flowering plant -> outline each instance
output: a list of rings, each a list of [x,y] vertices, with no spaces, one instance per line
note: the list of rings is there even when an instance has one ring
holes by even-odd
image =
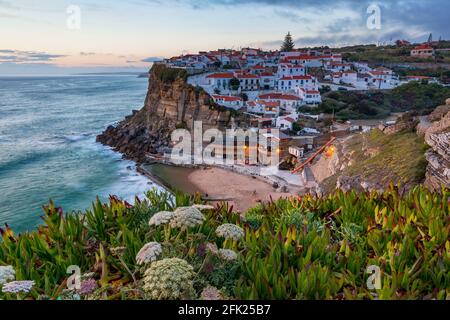
[[[191,265],[184,260],[177,258],[172,258],[155,262],[145,271],[144,285],[143,289],[148,294],[150,298],[155,300],[180,299],[191,294],[193,287],[193,282],[192,280],[195,274]]]

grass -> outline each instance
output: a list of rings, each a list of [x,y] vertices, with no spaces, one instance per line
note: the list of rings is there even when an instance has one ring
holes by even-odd
[[[371,182],[381,182],[385,187],[391,182],[406,186],[416,185],[422,182],[425,176],[426,167],[427,163],[424,154],[427,148],[427,146],[421,138],[413,131],[407,130],[391,135],[386,135],[376,128],[369,133],[355,135],[346,144],[346,152],[351,154],[352,165],[336,175],[329,178],[323,182],[324,186],[327,191],[334,189],[339,175],[354,177],[359,176],[364,180]],[[372,151],[372,155],[367,153],[368,150]]]

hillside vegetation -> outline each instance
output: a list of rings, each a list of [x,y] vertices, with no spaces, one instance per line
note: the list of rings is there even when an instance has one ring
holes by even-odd
[[[338,178],[342,176],[351,178],[359,182],[364,182],[368,184],[382,189],[386,187],[392,182],[398,185],[409,188],[423,182],[425,177],[427,162],[424,155],[428,147],[422,138],[417,135],[413,130],[406,130],[390,135],[386,135],[377,128],[368,133],[354,135],[350,140],[345,143],[344,152],[350,165],[335,175],[325,180],[322,184],[326,192],[332,191],[336,186]]]
[[[388,91],[369,91],[365,92],[349,91],[341,92],[335,91],[324,95],[324,101],[317,109],[312,108],[308,111],[315,113],[326,113],[330,114],[334,112],[337,118],[341,120],[356,119],[383,119],[395,112],[416,111],[424,114],[428,114],[434,110],[435,106],[445,104],[445,100],[450,97],[450,88],[441,86],[436,84],[424,84],[417,82],[411,82]]]
[[[386,46],[366,45],[358,45],[360,46],[355,46],[339,48],[334,50],[343,53],[344,58],[349,61],[368,61],[372,63],[407,63],[428,62],[432,63],[436,62],[441,63],[450,63],[450,57],[445,53],[438,51],[435,58],[425,58],[411,57],[411,51],[416,45],[401,46],[391,45]],[[438,49],[450,48],[450,41],[442,41],[433,45]]]
[[[180,195],[174,197],[154,191],[149,192],[145,200],[137,200],[134,206],[113,197],[109,203],[94,202],[92,209],[86,212],[65,213],[52,203],[44,208],[43,224],[37,231],[15,236],[10,229],[2,230],[3,241],[0,245],[0,299],[235,299],[450,299],[450,249],[449,232],[450,190],[443,189],[440,195],[418,187],[407,194],[401,194],[395,189],[390,189],[381,194],[337,191],[326,198],[298,197],[260,205],[250,210],[244,218],[225,205],[213,207],[202,205],[192,207],[199,198]],[[83,274],[80,288],[67,289],[68,266],[79,266]],[[370,274],[366,271],[369,266],[377,266],[381,271],[380,289],[369,290],[366,283]],[[14,279],[20,281],[30,280],[35,283],[13,283]]]

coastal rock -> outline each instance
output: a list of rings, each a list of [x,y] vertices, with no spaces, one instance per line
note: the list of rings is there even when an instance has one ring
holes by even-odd
[[[195,121],[202,121],[203,131],[212,128],[223,128],[227,127],[232,118],[229,112],[222,109],[213,102],[211,98],[203,89],[194,87],[188,84],[181,71],[169,68],[160,64],[155,64],[150,72],[148,90],[144,106],[141,110],[135,111],[116,126],[110,126],[101,134],[97,137],[97,141],[111,147],[116,151],[123,153],[125,158],[141,163],[146,162],[149,156],[160,156],[171,147],[171,133],[178,128],[193,129]],[[175,72],[180,72],[180,74],[173,76]]]
[[[448,111],[445,115],[441,116],[440,120],[433,122],[425,132],[425,141],[430,147],[425,156],[428,162],[426,173],[425,185],[431,189],[436,191],[440,191],[442,186],[450,187],[450,110],[449,106],[444,106],[438,108],[429,118],[431,121],[437,118],[444,113],[442,112]]]

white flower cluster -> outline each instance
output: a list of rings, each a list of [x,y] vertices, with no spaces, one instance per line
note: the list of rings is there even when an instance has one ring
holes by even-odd
[[[215,208],[214,206],[208,205],[195,204],[195,205],[192,206],[192,207],[197,209],[201,211],[206,210],[214,210]]]
[[[236,260],[238,256],[237,257],[237,253],[232,250],[226,249],[220,249],[219,252],[219,257],[223,259],[223,260],[230,261]]]
[[[34,281],[14,281],[8,283],[3,286],[2,291],[4,293],[11,293],[15,294],[20,293],[29,293],[33,287],[35,283]]]
[[[223,294],[216,288],[211,286],[207,286],[209,287],[204,288],[201,294],[201,300],[210,301],[224,300]]]
[[[11,281],[15,280],[15,271],[13,267],[11,266],[0,266],[0,285],[3,285]]]
[[[155,262],[146,270],[143,289],[149,296],[152,300],[172,300],[181,299],[185,294],[189,294],[193,289],[193,282],[192,280],[195,274],[193,270],[193,267],[184,260],[177,258],[172,258],[170,259],[166,259]]]
[[[204,222],[205,218],[202,213],[198,209],[191,207],[180,207],[175,210],[173,218],[170,222],[170,226],[173,228],[194,227],[195,226],[200,225]]]
[[[150,242],[143,246],[139,252],[138,253],[136,257],[137,264],[140,265],[146,264],[157,260],[158,256],[162,253],[162,248],[160,244],[156,242]]]
[[[243,238],[244,236],[244,230],[238,226],[237,225],[229,224],[223,224],[216,229],[216,234],[221,237],[228,239],[237,241]]]
[[[174,214],[175,213],[167,211],[157,212],[154,216],[152,216],[149,222],[149,225],[152,226],[158,226],[168,224],[171,220],[173,218]]]
[[[177,208],[174,212],[164,211],[155,214],[149,221],[149,226],[158,226],[168,224],[173,228],[192,227],[202,224],[205,219],[200,210],[208,210],[214,207],[203,205],[195,205],[191,207],[183,207]]]
[[[214,243],[207,243],[206,246],[206,251],[211,254],[216,255],[218,255],[219,251],[217,245]]]

